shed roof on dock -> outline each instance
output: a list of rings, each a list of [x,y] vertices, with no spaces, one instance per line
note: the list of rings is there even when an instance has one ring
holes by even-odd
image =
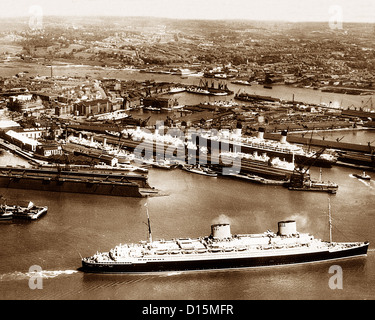
[[[287,135],[287,141],[291,143],[303,144],[317,147],[334,149],[338,150],[355,152],[366,153],[371,153],[375,152],[375,147],[368,144],[365,145],[349,143],[335,141],[319,139],[313,139],[301,137],[293,135]],[[280,140],[280,134],[275,134],[266,133],[263,137],[267,139]]]

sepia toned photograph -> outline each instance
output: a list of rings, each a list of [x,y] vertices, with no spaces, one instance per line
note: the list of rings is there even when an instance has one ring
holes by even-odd
[[[137,303],[126,305],[134,311],[135,319],[148,316],[197,318],[208,315],[238,318],[244,311],[238,301],[263,300],[373,300],[375,296],[375,181],[375,16],[375,3],[371,0],[265,0],[261,1],[247,0],[0,0],[0,300],[118,300]]]

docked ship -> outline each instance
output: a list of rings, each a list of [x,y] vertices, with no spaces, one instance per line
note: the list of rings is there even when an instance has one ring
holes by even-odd
[[[243,234],[231,235],[230,224],[216,224],[211,226],[211,235],[194,239],[186,238],[153,241],[151,231],[150,220],[148,215],[149,240],[134,244],[120,244],[108,252],[98,253],[82,259],[82,270],[86,272],[107,273],[132,273],[223,269],[227,269],[283,265],[323,261],[366,255],[369,246],[369,242],[332,242],[332,235],[330,231],[330,241],[324,241],[314,238],[311,234],[297,232],[296,222],[292,220],[278,222],[278,233],[267,231],[261,234]]]
[[[274,185],[283,186],[289,182],[284,180],[267,179],[253,174],[235,173],[228,173],[227,176],[243,180],[245,180],[256,183],[261,184],[270,185]]]
[[[94,172],[82,170],[63,170],[60,168],[30,168],[8,167],[0,167],[0,188],[10,188],[61,192],[78,193],[130,197],[143,197],[156,191],[148,185],[147,176],[139,174],[115,174],[111,172]]]
[[[214,136],[210,136],[209,133],[193,134],[192,137],[192,141],[198,146],[202,145],[206,147],[210,150],[219,143],[221,144],[221,149],[226,151],[248,153],[258,152],[260,154],[265,153],[270,157],[277,157],[286,161],[306,166],[311,165],[328,168],[332,167],[332,165],[336,163],[337,157],[333,154],[327,152],[323,152],[319,154],[319,157],[315,156],[319,153],[310,150],[307,150],[301,146],[294,144],[287,143],[287,132],[283,130],[279,141],[264,139],[264,128],[258,128],[258,135],[255,137],[241,137],[241,129],[236,129],[239,131],[234,134],[219,134]]]
[[[335,183],[330,181],[314,180],[310,179],[310,177],[304,177],[298,176],[300,175],[294,176],[292,174],[290,182],[285,184],[285,186],[287,186],[289,190],[300,191],[324,192],[325,192],[333,194],[336,194],[338,189],[338,184]]]
[[[265,96],[247,93],[240,90],[240,91],[236,93],[235,98],[236,99],[241,101],[250,102],[259,101],[276,102],[280,102],[280,99],[269,96]]]
[[[211,83],[211,85],[208,84],[208,82],[201,79],[199,85],[200,86],[191,86],[187,87],[186,91],[190,93],[203,94],[207,95],[222,96],[229,95],[233,94],[233,91],[228,88],[226,84],[219,83],[217,89],[214,84],[215,83]]]
[[[345,152],[342,151],[338,152],[338,161],[339,163],[355,167],[367,168],[374,169],[375,167],[375,154],[372,152],[371,154],[367,153],[351,152]]]
[[[224,91],[220,91],[216,90],[215,91],[207,89],[208,88],[194,87],[190,86],[192,87],[187,87],[186,91],[189,93],[200,94],[206,95],[223,96],[228,95],[228,92]]]
[[[183,170],[184,170],[189,172],[212,177],[217,177],[217,173],[216,173],[212,170],[210,168],[198,165],[184,165],[182,166]]]
[[[310,168],[296,168],[290,178],[290,181],[283,186],[287,186],[289,190],[302,191],[325,192],[333,194],[336,194],[338,189],[338,184],[330,181],[322,181],[322,171],[320,168],[320,176],[319,180],[311,179],[308,169]]]

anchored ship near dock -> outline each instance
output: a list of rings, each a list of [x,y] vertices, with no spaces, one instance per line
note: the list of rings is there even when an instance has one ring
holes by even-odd
[[[357,242],[339,243],[315,239],[312,235],[297,232],[295,221],[279,221],[277,234],[270,231],[260,234],[245,234],[231,235],[230,224],[216,224],[211,226],[211,235],[195,239],[185,238],[170,240],[152,241],[150,222],[149,223],[149,242],[145,241],[138,244],[120,244],[108,252],[100,253],[82,259],[82,269],[86,272],[111,273],[131,273],[220,269],[228,269],[267,266],[313,262],[353,257],[367,254],[369,242]]]
[[[229,139],[229,137],[219,136],[210,136],[209,133],[205,134],[192,134],[192,141],[198,146],[206,146],[209,150],[214,149],[219,141],[223,150],[235,152],[237,150],[243,153],[252,153],[257,152],[261,154],[265,153],[270,157],[277,157],[284,160],[298,164],[307,165],[313,165],[319,167],[326,167],[330,168],[337,160],[336,156],[327,152],[321,153],[319,158],[316,158],[316,152],[305,150],[302,146],[291,144],[287,142],[287,131],[282,132],[280,142],[276,141],[264,139],[264,128],[259,128],[257,137],[241,137],[241,129],[237,129],[238,133],[234,135],[234,139]]]

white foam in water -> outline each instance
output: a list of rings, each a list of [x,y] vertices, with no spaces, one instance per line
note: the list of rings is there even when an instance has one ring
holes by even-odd
[[[73,270],[61,270],[53,271],[43,270],[45,271],[37,272],[29,272],[25,273],[21,272],[16,272],[4,274],[0,274],[0,281],[6,281],[23,280],[27,280],[31,278],[32,277],[39,277],[43,279],[48,279],[57,277],[61,275],[71,275],[78,272],[79,271]]]
[[[166,275],[169,276],[173,276],[182,274],[182,272],[170,272]]]

